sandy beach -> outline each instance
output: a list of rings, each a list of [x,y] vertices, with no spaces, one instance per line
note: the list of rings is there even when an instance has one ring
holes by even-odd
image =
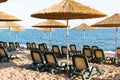
[[[32,62],[30,54],[30,52],[31,51],[27,50],[25,51],[16,52],[16,54],[20,55],[18,56],[23,56],[25,57],[20,59],[22,60],[19,59],[15,59],[9,62],[5,63],[0,63],[0,80],[74,80],[70,78],[65,74],[52,74],[48,72],[42,72],[29,69],[26,69]],[[106,64],[100,65],[102,64],[96,64],[98,66],[105,69],[105,74],[103,75],[95,75],[93,76],[95,80],[120,80],[120,67],[116,66],[112,64]],[[95,65],[91,63],[90,63],[90,66]],[[111,53],[110,55],[112,55]]]

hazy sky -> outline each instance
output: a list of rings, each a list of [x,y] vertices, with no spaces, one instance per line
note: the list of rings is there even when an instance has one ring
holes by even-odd
[[[45,20],[46,19],[42,20],[44,19],[39,19],[31,17],[29,16],[33,13],[36,12],[45,8],[47,8],[53,5],[54,4],[58,3],[59,2],[63,0],[8,0],[7,2],[1,3],[0,4],[0,10],[4,12],[15,16],[23,20],[18,22],[18,23],[24,26],[26,27],[24,28],[31,28],[31,26],[37,23]],[[120,13],[120,0],[76,0],[76,1],[81,3],[90,7],[98,10],[102,12],[108,14],[106,15],[110,16],[116,13]],[[86,23],[90,25],[99,21],[105,18],[95,18],[93,19],[84,19],[70,20],[70,24],[68,24],[72,27],[74,27],[81,24],[82,23]],[[67,23],[66,22],[62,20],[61,22]]]

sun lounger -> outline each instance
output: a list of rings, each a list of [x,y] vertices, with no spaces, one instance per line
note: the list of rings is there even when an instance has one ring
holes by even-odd
[[[83,48],[83,55],[85,55],[88,59],[89,62],[93,62],[94,57],[93,56],[92,50],[89,48]]]
[[[24,47],[22,46],[20,46],[19,42],[15,42],[16,51],[17,50],[24,50]]]
[[[16,48],[13,42],[9,42],[9,51],[13,51],[12,52],[16,51]]]
[[[18,59],[20,58],[16,55],[8,54],[6,50],[5,51],[4,47],[0,46],[0,61],[1,63],[6,62],[10,61],[8,60]]]
[[[55,74],[53,73],[57,71],[58,73],[61,72],[62,69],[66,70],[67,64],[66,62],[58,62],[58,61],[55,54],[52,52],[46,52],[44,55],[45,60],[46,64],[46,68],[45,69],[49,71],[53,74]]]
[[[27,49],[30,50],[31,49],[31,45],[28,41],[26,44]]]
[[[65,56],[64,55],[63,56],[58,45],[52,45],[52,52],[55,54],[57,58],[61,58]]]
[[[80,54],[81,52],[79,49],[78,51],[75,44],[70,44],[70,52],[72,55],[76,54]]]
[[[44,71],[45,63],[42,55],[40,51],[38,50],[31,50],[31,57],[33,62],[32,63],[28,68],[31,69],[39,70],[40,71]]]
[[[96,49],[94,50],[94,54],[95,56],[94,61],[98,63],[107,63],[105,62],[110,61],[112,63],[114,63],[114,58],[110,57],[105,57],[104,51],[101,49]]]
[[[78,54],[80,55],[73,55],[72,58],[72,63],[74,64],[70,65],[70,77],[74,78],[73,79],[79,76],[81,76],[82,80],[86,80],[87,79],[91,80],[91,78],[94,72],[96,72],[102,74],[101,71],[102,70],[98,70],[100,69],[96,66],[92,66],[91,69],[88,63],[87,57],[84,55]]]

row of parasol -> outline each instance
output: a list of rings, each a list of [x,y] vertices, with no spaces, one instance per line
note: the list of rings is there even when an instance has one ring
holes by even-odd
[[[68,34],[69,20],[72,19],[84,19],[93,18],[97,18],[106,16],[106,14],[102,13],[99,11],[89,7],[77,2],[74,0],[63,0],[63,1],[48,8],[46,8],[37,12],[32,14],[31,16],[36,18],[47,19],[53,19],[62,20],[66,20],[66,25],[67,23],[66,28],[67,28],[66,31],[66,45],[68,49]],[[118,41],[117,37],[118,39],[117,35],[118,37],[117,31],[118,33],[118,29],[117,26],[118,28],[120,24],[119,14],[116,14],[112,16],[107,18],[107,19],[104,20],[93,25],[91,26],[104,27],[116,27],[116,48],[117,48]],[[69,56],[67,54],[67,60],[69,60]],[[37,27],[39,27],[38,25]],[[48,27],[50,27],[49,25]],[[116,55],[115,56],[116,58]]]

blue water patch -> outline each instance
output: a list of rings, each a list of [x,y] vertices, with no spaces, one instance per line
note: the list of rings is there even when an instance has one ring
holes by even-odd
[[[60,46],[65,45],[66,45],[66,29],[56,29],[52,32],[48,32],[40,31],[33,29],[25,29],[25,32],[9,32],[8,29],[2,29],[2,31],[0,33],[0,41],[13,42],[18,41],[21,44],[25,45],[27,41],[28,42],[36,42],[34,43],[39,44],[45,42],[46,42],[48,46],[51,45],[55,44]],[[74,30],[70,29],[68,33],[69,33],[69,44],[68,42],[69,46],[71,44],[76,44],[78,49],[81,49],[84,44],[84,43],[91,46],[94,45],[96,45],[105,50],[115,51],[116,36],[116,32],[115,28],[113,29],[101,29],[89,30],[85,30],[85,39],[83,39],[84,35],[83,37],[84,31],[82,30]],[[118,35],[118,46],[120,46],[120,38]],[[119,36],[120,34],[119,35],[120,32],[120,28],[118,34]],[[16,33],[17,35],[17,41],[16,39]],[[49,36],[52,35],[52,37]]]

